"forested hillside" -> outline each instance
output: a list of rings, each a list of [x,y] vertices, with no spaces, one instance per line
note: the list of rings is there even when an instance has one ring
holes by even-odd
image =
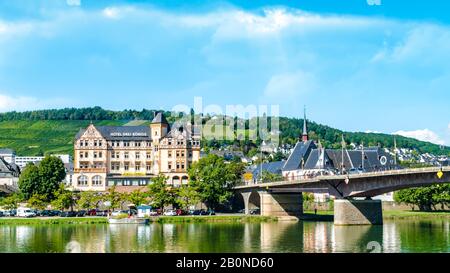
[[[144,109],[140,111],[132,110],[117,111],[105,110],[99,107],[91,108],[70,108],[54,110],[44,110],[24,112],[16,112],[0,113],[0,146],[15,149],[18,155],[38,155],[48,153],[72,153],[73,139],[80,128],[85,128],[91,122],[97,125],[132,125],[134,120],[153,120],[155,110]],[[344,135],[347,143],[353,142],[357,145],[364,141],[365,146],[377,146],[392,148],[395,144],[393,135],[382,134],[351,132],[346,132],[309,121],[309,131],[311,139],[320,140],[325,147],[339,148],[341,144],[341,136]],[[450,155],[450,148],[408,138],[397,136],[397,147],[417,149],[420,153],[431,152],[429,153]],[[301,133],[303,119],[288,118],[282,117],[280,120],[281,142],[285,143],[294,144]],[[203,146],[215,146],[220,145],[221,141],[204,141]],[[174,121],[169,112],[165,112],[170,123]],[[203,123],[212,117],[204,116]]]

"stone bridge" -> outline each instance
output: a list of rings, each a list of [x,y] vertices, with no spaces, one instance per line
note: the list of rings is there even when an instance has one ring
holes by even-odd
[[[300,179],[285,181],[261,183],[250,183],[237,186],[234,190],[242,194],[246,211],[248,215],[250,206],[259,204],[261,215],[268,216],[299,216],[303,215],[302,199],[302,192],[319,193],[327,193],[335,197],[334,213],[335,224],[343,225],[362,224],[382,224],[381,200],[371,200],[371,197],[398,190],[437,184],[450,183],[450,166],[441,168],[425,168],[396,170],[346,175],[336,175],[320,176],[308,179]],[[362,197],[363,200],[355,200],[354,197]],[[442,171],[441,177],[437,174]]]

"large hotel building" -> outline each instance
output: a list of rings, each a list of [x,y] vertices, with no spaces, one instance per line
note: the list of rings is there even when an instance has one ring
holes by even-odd
[[[131,191],[135,189],[142,188],[149,184],[152,178],[163,173],[167,178],[167,183],[176,187],[188,183],[188,167],[194,162],[198,161],[200,157],[200,135],[195,134],[193,128],[187,125],[176,128],[171,127],[162,113],[158,113],[149,126],[96,126],[92,124],[82,130],[76,135],[74,147],[74,174],[72,178],[72,189],[83,191],[105,191],[114,184],[119,191]]]

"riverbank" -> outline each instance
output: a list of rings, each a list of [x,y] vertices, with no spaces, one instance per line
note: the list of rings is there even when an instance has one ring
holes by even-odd
[[[450,211],[423,212],[419,211],[390,210],[383,210],[383,219],[388,220],[414,219],[450,219]],[[305,215],[302,218],[302,220],[328,221],[332,221],[333,217],[334,211],[317,211],[317,214],[314,213],[314,211],[305,211]]]
[[[271,222],[278,221],[278,217],[272,217],[252,215],[253,216],[239,215],[218,215],[216,216],[170,216],[150,217],[150,222],[159,223],[195,223],[218,222],[231,222],[246,223],[250,223]]]
[[[450,211],[440,211],[432,212],[410,211],[392,211],[388,210],[390,211],[383,211],[383,219],[387,220],[406,219],[450,219]]]
[[[109,220],[105,217],[88,217],[72,218],[50,217],[38,217],[36,218],[0,218],[0,225],[47,225],[70,224],[107,224]]]
[[[274,222],[279,219],[276,217],[233,215],[220,215],[216,216],[171,216],[149,217],[150,223],[206,223],[223,222],[246,223]],[[82,217],[72,218],[50,217],[38,217],[36,218],[0,218],[0,225],[46,225],[69,224],[108,224],[108,219],[105,217]]]

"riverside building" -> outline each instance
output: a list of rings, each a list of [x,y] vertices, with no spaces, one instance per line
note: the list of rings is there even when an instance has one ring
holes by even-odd
[[[194,133],[190,125],[182,125],[172,129],[162,113],[158,113],[149,126],[96,126],[92,124],[82,130],[76,135],[74,147],[74,171],[71,184],[74,190],[87,191],[106,191],[109,187],[116,186],[117,190],[127,192],[147,186],[155,176],[162,174],[167,177],[167,184],[177,187],[188,183],[189,177],[187,171],[190,165],[200,159],[200,135]]]

